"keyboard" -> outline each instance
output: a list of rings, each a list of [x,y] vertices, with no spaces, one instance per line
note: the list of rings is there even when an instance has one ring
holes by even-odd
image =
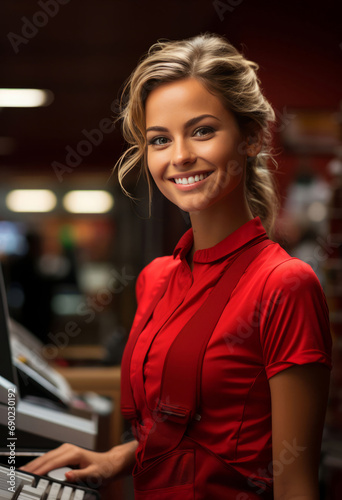
[[[3,500],[100,500],[100,496],[98,492],[91,489],[74,484],[56,480],[45,476],[39,476],[35,474],[24,472],[17,470],[10,474],[10,468],[5,465],[0,465],[0,499]]]

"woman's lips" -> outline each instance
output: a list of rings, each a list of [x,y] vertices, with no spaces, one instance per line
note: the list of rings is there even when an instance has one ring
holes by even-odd
[[[181,177],[173,178],[172,181],[176,184],[177,188],[181,189],[182,190],[190,190],[195,187],[202,185],[205,181],[212,173],[212,171],[210,172],[206,172],[198,174],[188,175]]]

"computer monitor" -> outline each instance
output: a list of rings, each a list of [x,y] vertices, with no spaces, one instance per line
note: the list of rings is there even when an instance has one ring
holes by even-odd
[[[71,414],[61,409],[50,408],[28,401],[21,397],[11,350],[9,328],[9,319],[5,289],[1,266],[0,267],[0,422],[1,426],[7,428],[8,424],[8,401],[14,397],[8,395],[15,393],[16,410],[15,415],[15,427],[17,431],[45,438],[54,442],[68,442],[91,449],[95,448],[97,433],[97,418],[94,414],[91,418],[85,418]],[[0,447],[6,447],[6,442],[1,442]],[[22,446],[18,437],[17,447]]]
[[[4,283],[1,267],[0,265],[0,376],[8,382],[16,386],[17,384],[16,374],[13,365],[11,356],[10,341],[8,333],[8,314],[7,301],[2,299],[2,298],[6,299]],[[1,403],[7,404],[8,398],[7,389],[6,392],[1,391],[0,398]]]

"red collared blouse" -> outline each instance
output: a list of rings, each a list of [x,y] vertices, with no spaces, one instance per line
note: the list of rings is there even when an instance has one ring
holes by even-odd
[[[203,364],[200,420],[193,421],[187,434],[193,439],[219,456],[245,476],[272,485],[271,401],[268,379],[277,373],[295,364],[318,362],[331,367],[331,340],[326,300],[320,284],[311,267],[298,259],[290,257],[278,244],[268,247],[254,260],[234,291],[230,299],[229,312],[224,311],[208,344]],[[155,280],[168,259],[175,259],[179,262],[164,295],[157,305],[152,317],[139,337],[132,356],[130,376],[134,399],[141,416],[141,423],[147,430],[152,421],[149,408],[153,408],[158,397],[165,356],[176,335],[205,300],[231,259],[249,243],[266,235],[259,217],[248,222],[212,248],[196,251],[193,258],[194,266],[192,273],[185,258],[193,243],[193,235],[191,229],[181,238],[172,256],[155,259],[140,273],[136,287],[138,306],[133,329],[148,305],[150,294],[155,285]],[[144,439],[137,449],[137,459],[140,464],[144,456]],[[288,454],[295,453],[296,443],[289,443]]]

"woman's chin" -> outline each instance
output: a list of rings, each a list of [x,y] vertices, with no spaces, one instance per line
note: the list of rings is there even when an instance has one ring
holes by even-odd
[[[200,200],[196,202],[195,201],[183,204],[175,203],[178,208],[185,212],[187,212],[190,214],[197,214],[204,210],[208,207],[209,203],[202,200]]]

